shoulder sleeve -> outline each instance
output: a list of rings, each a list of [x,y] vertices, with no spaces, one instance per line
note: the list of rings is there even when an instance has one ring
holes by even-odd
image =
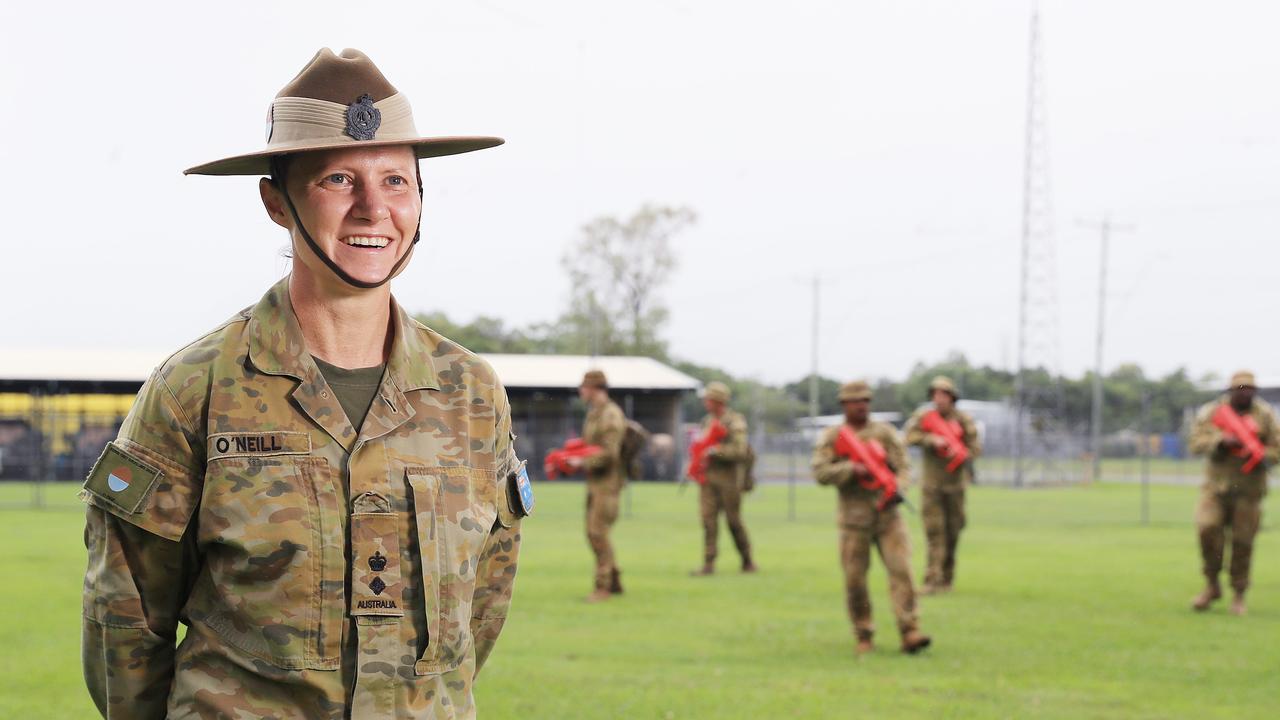
[[[919,427],[925,409],[917,409],[910,417],[904,427],[904,431],[906,443],[910,445],[921,445],[926,441],[928,434]]]
[[[1280,461],[1280,423],[1273,407],[1268,404],[1263,404],[1264,411],[1263,415],[1264,420],[1260,427],[1259,438],[1264,445],[1266,462],[1269,467]]]
[[[1216,451],[1222,438],[1222,433],[1212,422],[1213,414],[1218,404],[1211,402],[1201,407],[1197,413],[1188,440],[1188,448],[1191,453],[1199,455],[1209,455]]]
[[[498,505],[499,515],[481,552],[472,604],[471,630],[476,654],[476,673],[478,673],[492,651],[503,628],[511,602],[521,541],[520,518],[528,514],[533,508],[533,492],[527,474],[515,453],[509,402],[505,389],[499,383],[495,389],[495,456],[499,482]]]
[[[834,451],[833,441],[838,430],[828,429],[823,431],[814,447],[811,460],[811,467],[815,480],[821,485],[834,485],[838,486],[847,484],[853,480],[852,464],[848,459],[837,456]]]
[[[181,539],[199,502],[203,480],[202,468],[204,443],[198,439],[187,416],[158,370],[143,386],[116,439],[107,445],[85,482],[80,495],[82,500],[138,528],[172,541]]]
[[[964,431],[964,441],[966,446],[969,450],[971,458],[976,458],[982,455],[982,441],[975,422],[971,416],[966,413],[960,415]]]
[[[882,424],[880,436],[885,447],[888,463],[898,477],[900,485],[905,487],[909,478],[909,471],[910,467],[908,455],[905,447],[896,429],[892,425]]]

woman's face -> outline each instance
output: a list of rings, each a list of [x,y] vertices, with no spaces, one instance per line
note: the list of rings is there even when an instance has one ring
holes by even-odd
[[[286,186],[302,223],[323,252],[351,277],[364,282],[378,282],[386,278],[400,258],[410,250],[420,217],[421,203],[417,185],[416,158],[409,146],[366,148],[355,147],[302,153],[290,159],[285,172]],[[264,203],[273,220],[290,230],[293,237],[295,270],[308,271],[317,278],[340,282],[306,246],[276,188],[264,182],[262,190]]]

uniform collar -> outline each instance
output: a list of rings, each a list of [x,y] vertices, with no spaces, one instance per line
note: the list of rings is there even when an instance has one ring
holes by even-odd
[[[257,305],[249,311],[249,321],[246,331],[249,336],[249,356],[255,368],[263,373],[289,376],[307,383],[320,375],[307,347],[291,303],[288,290],[289,277],[287,276],[269,289]],[[440,390],[440,372],[431,349],[425,341],[424,328],[407,314],[393,298],[391,310],[395,331],[386,372],[389,379],[402,392],[423,389]]]

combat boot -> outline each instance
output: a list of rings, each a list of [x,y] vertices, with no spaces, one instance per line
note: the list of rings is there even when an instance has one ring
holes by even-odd
[[[1234,615],[1242,617],[1247,614],[1244,592],[1239,591],[1234,594],[1230,612]]]
[[[906,631],[902,635],[902,642],[901,646],[902,652],[909,654],[915,654],[930,646],[932,638],[913,628]]]
[[[859,656],[866,655],[874,651],[874,645],[872,639],[872,633],[868,631],[857,631],[857,640],[855,648],[855,653]]]
[[[714,574],[714,564],[707,562],[701,568],[690,571],[690,575],[696,577],[709,576]]]
[[[942,592],[942,587],[926,582],[920,586],[919,594],[923,596],[930,596],[938,594]]]
[[[606,588],[596,588],[591,594],[586,597],[586,602],[593,604],[609,600],[612,596],[611,592]]]
[[[1210,582],[1198,596],[1193,599],[1192,605],[1192,609],[1196,611],[1201,612],[1208,610],[1212,603],[1221,598],[1221,590],[1219,585],[1215,582]]]
[[[751,558],[748,556],[743,561],[741,571],[748,574],[755,573],[759,570]]]
[[[611,581],[609,589],[610,594],[619,595],[624,593],[620,580],[620,571],[615,568],[612,570]]]

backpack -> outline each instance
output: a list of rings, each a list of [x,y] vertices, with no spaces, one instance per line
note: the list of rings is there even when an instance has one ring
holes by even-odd
[[[635,420],[628,419],[620,448],[620,463],[626,477],[630,479],[637,479],[641,477],[643,471],[640,461],[640,457],[649,439],[650,433]]]

